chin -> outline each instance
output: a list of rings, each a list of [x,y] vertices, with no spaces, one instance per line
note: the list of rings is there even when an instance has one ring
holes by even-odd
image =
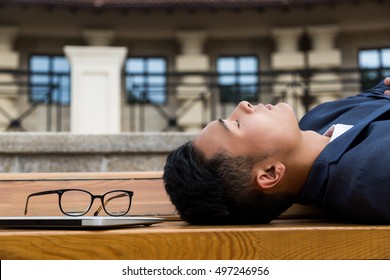
[[[290,111],[295,115],[295,113],[292,107],[287,103],[286,103],[282,102],[284,103],[279,103],[275,106],[282,108],[280,109],[284,109]]]
[[[281,107],[280,109],[288,115],[289,115],[289,120],[291,117],[291,121],[298,122],[297,119],[297,117],[293,109],[289,104],[285,103],[280,103]]]

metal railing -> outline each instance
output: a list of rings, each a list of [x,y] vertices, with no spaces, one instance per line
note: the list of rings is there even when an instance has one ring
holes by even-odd
[[[33,72],[21,70],[0,69],[0,121],[1,129],[5,131],[64,131],[64,119],[63,112],[64,108],[69,108],[69,104],[65,90],[68,86],[64,86],[64,80],[69,81],[69,73],[37,72]]]
[[[246,74],[255,75],[258,79],[256,83],[248,84],[240,84],[222,85],[219,81],[221,74],[209,72],[166,73],[167,80],[165,84],[149,84],[149,85],[133,83],[133,87],[126,87],[126,93],[127,99],[132,101],[127,105],[135,111],[138,106],[138,116],[132,115],[130,120],[129,130],[135,130],[138,124],[138,131],[149,131],[148,124],[153,110],[166,122],[159,130],[165,131],[170,130],[176,130],[180,131],[185,129],[181,124],[180,119],[198,103],[202,104],[202,126],[219,117],[225,117],[229,114],[236,104],[243,100],[266,103],[289,102],[297,112],[302,107],[305,113],[314,106],[320,103],[327,97],[340,98],[356,94],[375,85],[386,75],[390,75],[390,68],[365,69],[349,68],[331,68],[326,69],[304,69],[285,71],[266,71]],[[159,95],[163,93],[166,97],[166,102],[153,102],[153,94]],[[183,88],[189,92],[189,97],[183,99]],[[187,82],[192,77],[196,77],[197,82]],[[229,73],[228,75],[238,76],[244,74],[238,73]],[[135,91],[137,98],[131,96]],[[132,76],[127,75],[126,79]]]
[[[252,102],[275,103],[282,101],[288,101],[296,109],[300,107],[306,110],[321,102],[322,96],[331,95],[341,97],[353,95],[375,84],[386,75],[390,75],[390,68],[371,69],[341,68],[332,69],[308,69],[288,71],[266,71],[246,74],[258,77],[255,83],[237,83],[221,85],[220,81],[221,75],[213,72],[165,73],[163,83],[147,83],[127,82],[134,77],[128,74],[123,74],[123,108],[124,115],[121,120],[126,124],[122,126],[122,131],[155,131],[184,130],[181,120],[195,106],[201,106],[201,125],[207,124],[210,120],[228,115],[237,103],[243,100],[247,100]],[[7,131],[70,131],[70,73],[52,73],[32,72],[21,70],[0,69],[0,130]],[[241,73],[228,73],[234,76],[245,75]],[[31,79],[40,76],[50,79]]]

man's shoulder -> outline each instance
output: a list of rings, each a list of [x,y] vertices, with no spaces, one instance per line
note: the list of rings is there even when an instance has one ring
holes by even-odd
[[[390,88],[382,81],[376,85],[376,86],[357,95],[346,97],[346,98],[329,102],[323,103],[308,112],[300,121],[300,127],[304,130],[314,130],[318,132],[324,132],[330,126],[335,123],[343,123],[353,125],[364,117],[373,112],[377,109],[386,104],[389,104],[390,100],[390,95],[384,95],[385,90]]]
[[[385,105],[390,104],[390,98],[383,100],[380,98],[366,94],[362,94],[335,101],[324,103],[311,110],[300,120],[299,125],[302,130],[313,130],[323,134],[332,124],[341,123],[349,125],[354,125],[364,118]]]

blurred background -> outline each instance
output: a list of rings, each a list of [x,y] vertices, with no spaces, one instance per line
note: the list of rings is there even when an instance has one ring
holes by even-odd
[[[148,132],[171,131],[198,131],[211,120],[229,115],[239,101],[246,100],[255,103],[274,103],[283,101],[291,104],[299,118],[309,109],[317,104],[355,94],[374,85],[390,72],[390,0],[203,0],[189,1],[179,0],[0,0],[0,131],[100,133]]]

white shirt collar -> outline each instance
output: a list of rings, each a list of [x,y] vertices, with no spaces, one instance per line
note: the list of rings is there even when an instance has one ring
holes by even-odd
[[[331,142],[340,136],[353,127],[353,125],[339,124],[335,124],[333,125],[322,135],[330,137],[330,142]]]

